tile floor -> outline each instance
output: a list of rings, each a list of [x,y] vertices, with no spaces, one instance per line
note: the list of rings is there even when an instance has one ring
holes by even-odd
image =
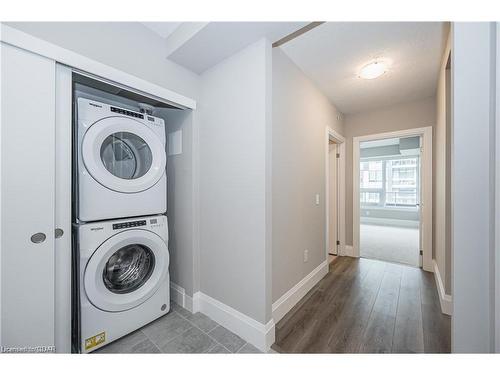
[[[95,353],[227,353],[261,353],[259,350],[235,334],[215,322],[203,314],[199,313],[194,314],[172,302],[171,312],[146,326],[94,352]]]

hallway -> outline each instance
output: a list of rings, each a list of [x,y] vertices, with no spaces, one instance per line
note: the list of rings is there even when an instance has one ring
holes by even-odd
[[[274,350],[284,353],[450,353],[450,317],[442,314],[433,274],[412,267],[374,260],[359,258],[341,257],[330,265],[330,271],[276,326],[276,342],[273,346]]]

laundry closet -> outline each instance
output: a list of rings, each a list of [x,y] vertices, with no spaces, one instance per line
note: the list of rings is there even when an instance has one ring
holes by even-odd
[[[195,203],[196,135],[193,118],[194,101],[165,89],[65,50],[17,39],[14,34],[10,43],[1,42],[1,181],[1,298],[0,345],[10,347],[43,347],[56,352],[89,352],[137,329],[169,311],[171,279],[189,287],[193,284],[194,211]]]

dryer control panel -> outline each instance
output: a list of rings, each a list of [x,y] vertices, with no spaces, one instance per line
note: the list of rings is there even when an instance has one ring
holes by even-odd
[[[144,226],[146,225],[146,220],[137,220],[139,221],[135,221],[125,222],[113,224],[113,230],[128,228],[130,228]]]

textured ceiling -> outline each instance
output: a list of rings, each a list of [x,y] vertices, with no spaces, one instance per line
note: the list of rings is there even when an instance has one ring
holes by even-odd
[[[349,114],[371,110],[435,95],[439,70],[448,24],[438,22],[349,22],[345,23],[328,22],[281,46],[284,51],[321,90],[325,93],[341,112]],[[390,61],[389,71],[382,76],[372,80],[364,80],[358,77],[361,67],[375,59],[384,59]]]

